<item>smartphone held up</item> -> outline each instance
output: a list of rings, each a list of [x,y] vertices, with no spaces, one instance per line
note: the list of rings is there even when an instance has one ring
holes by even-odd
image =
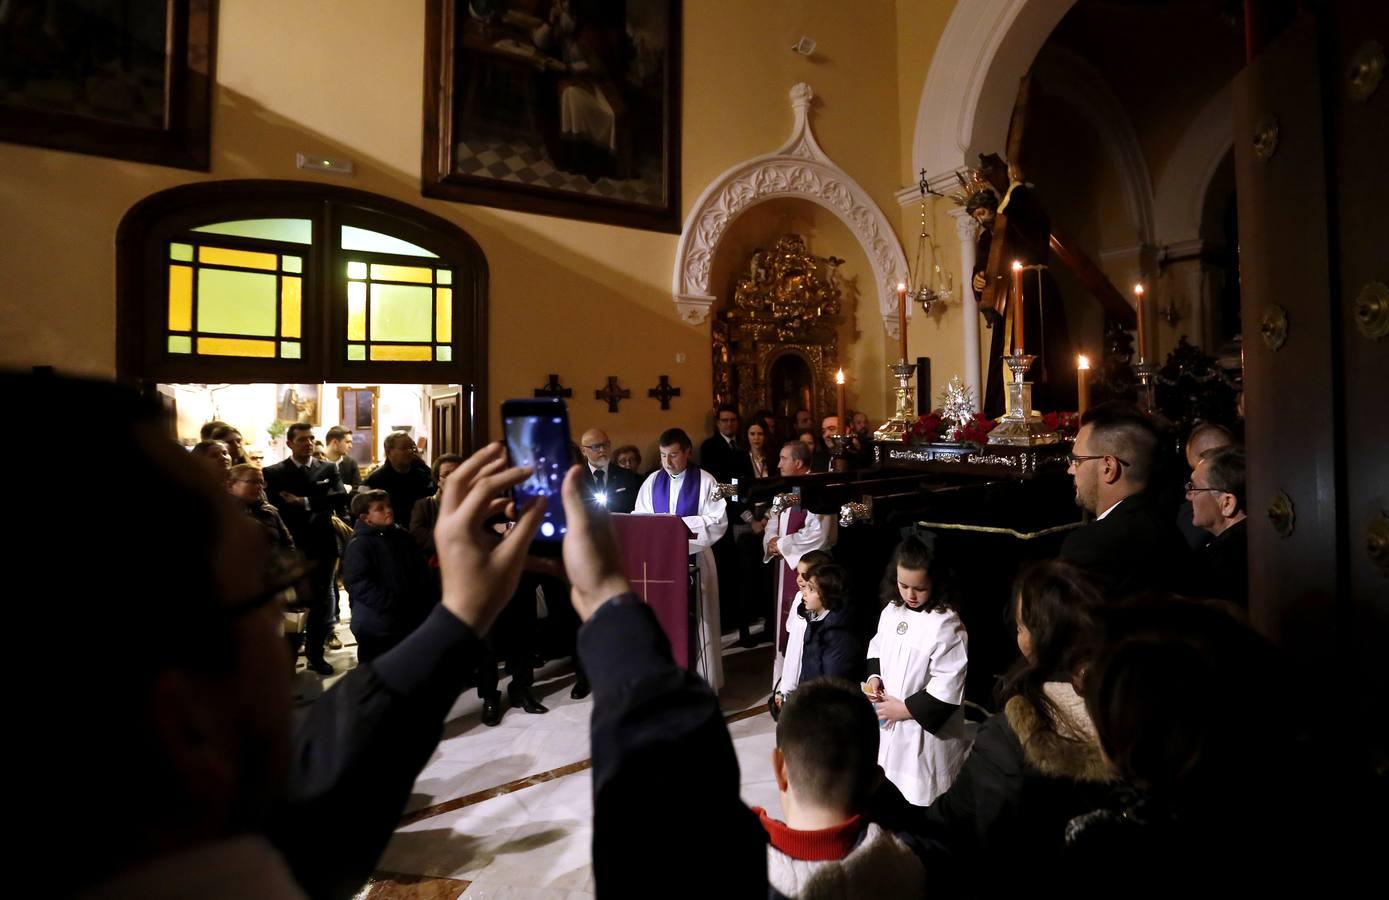
[[[508,458],[511,465],[533,468],[531,476],[514,488],[514,499],[518,512],[524,510],[540,496],[548,498],[545,514],[536,537],[537,541],[560,542],[567,530],[560,494],[564,478],[573,461],[566,404],[558,398],[504,400],[501,415]]]

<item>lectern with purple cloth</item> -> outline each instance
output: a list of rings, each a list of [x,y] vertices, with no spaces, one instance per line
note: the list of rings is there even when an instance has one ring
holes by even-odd
[[[693,670],[693,640],[689,544],[692,533],[679,515],[634,515],[614,513],[611,517],[618,546],[621,552],[626,576],[631,586],[652,609],[661,627],[670,640],[673,656],[679,667]]]

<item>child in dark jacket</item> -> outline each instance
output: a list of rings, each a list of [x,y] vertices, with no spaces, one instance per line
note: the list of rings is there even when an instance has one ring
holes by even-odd
[[[774,696],[774,703],[778,709],[799,684],[824,676],[835,677],[857,682],[863,680],[865,665],[864,647],[852,622],[848,599],[847,572],[842,566],[821,562],[809,568],[800,577],[803,588],[798,594],[788,620],[788,648],[779,689]]]
[[[409,533],[394,523],[394,512],[389,495],[383,490],[368,490],[354,495],[350,509],[357,520],[352,538],[345,549],[342,564],[343,581],[348,592],[352,614],[351,629],[358,642],[358,660],[368,662],[384,653],[408,635],[427,617],[437,598],[436,586],[422,552]]]

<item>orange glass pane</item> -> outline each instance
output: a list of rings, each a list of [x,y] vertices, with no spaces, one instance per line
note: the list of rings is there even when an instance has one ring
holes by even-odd
[[[448,343],[452,341],[451,325],[452,309],[452,292],[450,288],[436,288],[436,335],[435,340],[441,343]]]
[[[300,277],[283,276],[281,280],[281,336],[292,338],[301,337],[301,321],[302,289]]]
[[[198,354],[209,355],[274,358],[277,354],[277,346],[275,341],[225,338],[198,338]]]
[[[370,347],[371,361],[430,361],[433,357],[432,347],[427,345],[401,345],[375,344]]]
[[[365,283],[359,282],[349,282],[348,287],[348,322],[347,335],[349,340],[361,341],[366,339],[366,302],[367,288]]]
[[[273,271],[278,269],[278,258],[276,254],[204,246],[199,248],[199,262],[207,264],[233,266]]]
[[[427,284],[432,283],[432,272],[430,268],[382,264],[373,263],[370,268],[370,276],[372,280],[406,282]]]
[[[169,289],[168,328],[172,331],[190,331],[192,327],[192,267],[180,265],[169,265]]]

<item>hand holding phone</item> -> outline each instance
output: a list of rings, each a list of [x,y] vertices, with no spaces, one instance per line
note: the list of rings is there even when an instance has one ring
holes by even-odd
[[[555,398],[505,400],[501,414],[508,458],[511,465],[532,468],[532,474],[513,489],[517,513],[524,512],[539,497],[549,498],[537,535],[537,541],[560,542],[567,530],[564,508],[559,498],[561,486],[572,461],[571,441],[566,407],[562,399]]]

